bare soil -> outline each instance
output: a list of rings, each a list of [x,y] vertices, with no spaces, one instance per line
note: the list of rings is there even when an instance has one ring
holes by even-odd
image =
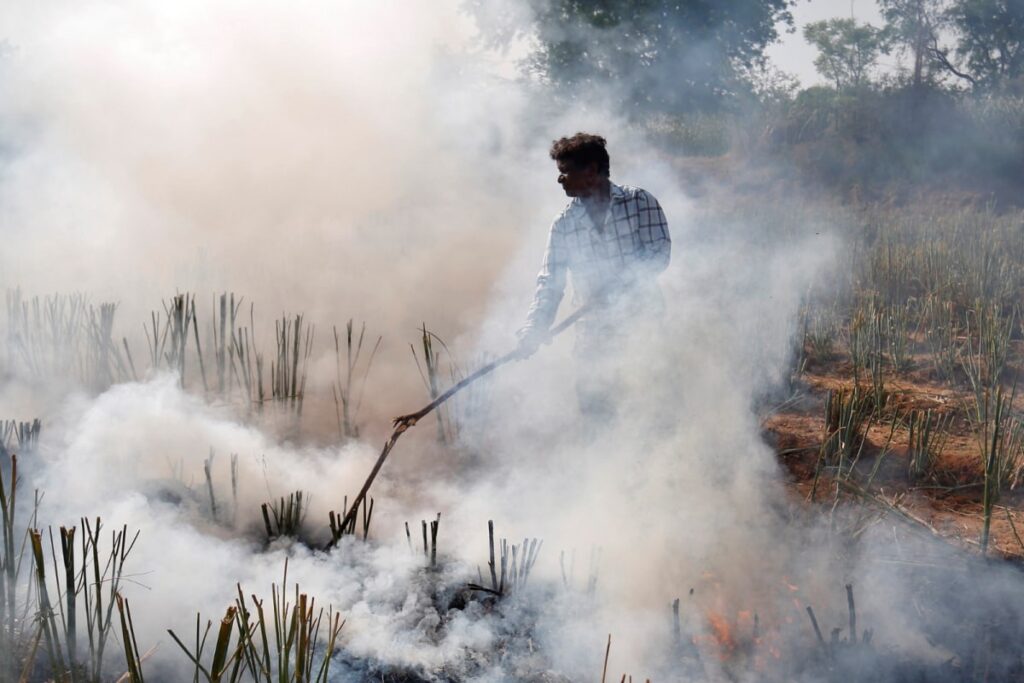
[[[871,483],[871,491],[880,510],[965,549],[978,553],[983,524],[982,505],[982,464],[976,435],[972,432],[965,409],[972,397],[966,389],[935,380],[927,369],[912,369],[898,377],[886,378],[885,385],[890,394],[885,417],[875,422],[868,431],[864,451],[858,466],[862,482],[884,452],[884,459]],[[824,404],[828,391],[845,387],[852,390],[851,371],[848,360],[838,359],[813,364],[800,377],[798,398],[769,413],[762,421],[764,436],[774,447],[794,495],[811,503],[812,488],[816,503],[832,505],[836,484],[824,474],[815,482],[820,449],[825,437]],[[905,425],[896,428],[890,439],[892,410],[901,415],[914,408],[952,415],[949,435],[935,465],[934,474],[923,481],[913,481],[908,475],[908,431]],[[989,554],[1024,564],[1024,481],[1020,488],[1003,491],[991,523]]]

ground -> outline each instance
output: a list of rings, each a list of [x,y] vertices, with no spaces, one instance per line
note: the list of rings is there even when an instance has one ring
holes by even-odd
[[[871,486],[875,506],[887,515],[970,551],[978,552],[982,528],[982,471],[977,440],[963,412],[970,398],[968,391],[933,380],[927,371],[912,369],[899,377],[887,378],[886,389],[892,394],[887,408],[904,414],[911,409],[927,409],[952,415],[948,437],[935,465],[935,476],[926,481],[911,481],[907,473],[908,430],[899,426],[893,431],[888,420],[879,420],[868,431],[867,440],[858,470],[866,477],[884,451],[885,455]],[[815,364],[806,370],[796,383],[797,395],[780,408],[769,413],[762,421],[765,438],[774,446],[792,495],[810,502],[821,446],[825,438],[824,404],[828,391],[852,386],[850,362],[842,357]],[[1024,564],[1024,502],[1019,488],[1003,492],[991,523],[989,553]],[[818,504],[831,505],[835,484],[826,476],[821,476],[814,497]]]

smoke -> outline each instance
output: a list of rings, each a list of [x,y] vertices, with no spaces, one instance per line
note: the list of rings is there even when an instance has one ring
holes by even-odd
[[[777,580],[787,573],[794,549],[786,543],[786,521],[777,511],[783,500],[774,453],[762,442],[752,400],[781,379],[792,350],[790,341],[801,294],[820,267],[831,262],[834,240],[811,234],[756,243],[744,226],[728,225],[711,215],[668,210],[675,240],[673,263],[660,279],[668,311],[654,328],[632,329],[620,354],[600,361],[623,375],[615,423],[595,429],[575,412],[574,376],[602,370],[574,363],[572,344],[565,341],[494,382],[495,403],[517,408],[488,423],[483,484],[486,494],[478,503],[460,506],[454,514],[480,519],[498,509],[497,517],[515,524],[513,538],[542,533],[547,547],[576,553],[579,568],[593,550],[600,553],[599,581],[606,611],[578,626],[591,639],[587,648],[564,642],[558,650],[568,671],[586,671],[585,651],[592,662],[600,658],[598,633],[614,633],[620,652],[616,661],[624,671],[649,672],[666,648],[668,604],[713,575],[723,595],[750,610],[778,591]]]
[[[681,220],[676,260],[663,278],[668,309],[660,335],[638,334],[611,364],[626,372],[619,418],[598,440],[586,439],[574,403],[572,346],[565,338],[530,361],[513,367],[488,387],[489,412],[482,424],[467,427],[467,448],[479,455],[461,471],[443,470],[410,478],[408,462],[419,448],[400,449],[374,490],[380,546],[348,542],[329,556],[316,555],[296,544],[262,549],[258,504],[300,489],[312,498],[309,526],[322,543],[327,510],[368,471],[376,452],[365,443],[330,449],[288,447],[179,388],[173,376],[115,387],[98,397],[71,397],[49,421],[41,455],[45,463],[30,485],[46,492],[41,519],[67,521],[95,515],[142,531],[130,565],[138,571],[128,588],[142,642],[166,642],[165,627],[183,631],[196,610],[214,617],[238,584],[263,595],[289,556],[289,578],[346,615],[345,655],[423,672],[457,671],[457,679],[485,676],[464,653],[486,652],[528,622],[539,649],[555,669],[580,676],[600,661],[603,633],[615,633],[616,667],[649,672],[667,648],[666,603],[714,574],[722,595],[747,607],[775,594],[777,577],[786,573],[792,548],[778,541],[784,529],[771,507],[781,500],[773,454],[761,441],[749,400],[788,359],[791,321],[776,314],[786,308],[794,316],[806,278],[830,251],[818,238],[762,250],[756,268],[737,270],[729,264],[748,237],[690,228]],[[554,598],[537,624],[512,609],[500,616],[472,609],[437,615],[435,592],[475,579],[470,568],[486,560],[485,520],[495,519],[502,537],[543,536],[545,552],[535,580],[558,586],[560,550],[568,584],[582,595],[592,579],[600,586],[600,603],[576,605],[572,593]],[[442,510],[441,547],[454,560],[443,575],[423,577],[418,558],[405,547],[401,522],[431,517]],[[208,500],[201,467],[210,452],[214,453],[212,478],[219,514]],[[239,454],[237,499],[230,486],[229,453]],[[168,646],[155,658],[154,667],[174,666],[175,652]],[[789,268],[796,253],[807,270]],[[763,581],[745,569],[757,562]],[[434,630],[442,618],[446,621],[440,638]],[[354,663],[354,680],[366,672]]]
[[[523,227],[532,224],[537,174],[520,174],[523,156],[539,156],[508,139],[523,98],[494,80],[486,66],[464,58],[473,30],[454,3],[419,8],[399,3],[349,3],[329,9],[315,2],[289,8],[241,3],[115,6],[107,3],[5,9],[0,127],[3,131],[2,231],[17,249],[4,251],[0,267],[5,283],[35,294],[76,290],[120,304],[117,333],[130,335],[140,356],[139,326],[160,303],[180,289],[199,292],[201,306],[210,292],[234,291],[254,304],[262,329],[282,313],[303,313],[319,323],[321,338],[349,318],[369,321],[371,334],[388,332],[379,379],[410,389],[406,340],[423,320],[446,336],[458,334],[481,315],[494,276],[518,246]],[[401,371],[390,372],[388,358],[400,359]]]
[[[304,545],[281,541],[264,550],[256,512],[259,503],[301,488],[311,500],[308,526],[322,543],[327,508],[340,507],[337,494],[366,472],[374,455],[363,444],[325,451],[293,451],[272,442],[257,430],[235,423],[179,390],[173,377],[162,377],[149,383],[118,386],[96,400],[70,403],[52,422],[45,467],[30,484],[46,489],[40,518],[66,521],[97,516],[142,532],[132,552],[124,593],[131,599],[140,642],[162,645],[152,662],[159,672],[180,668],[182,656],[164,634],[167,627],[188,634],[197,611],[207,618],[218,618],[239,584],[250,594],[268,598],[271,581],[281,581],[286,557],[289,563],[288,578],[322,602],[341,610],[346,618],[345,651],[350,657],[386,659],[392,665],[435,671],[465,648],[485,650],[493,629],[473,625],[471,615],[450,620],[444,638],[437,638],[431,627],[434,618],[431,592],[438,587],[467,581],[462,567],[454,564],[453,575],[424,576],[418,556],[410,553],[403,542],[370,546],[347,538],[331,555],[315,554]],[[374,489],[380,503],[378,525],[393,532],[400,528],[403,510],[400,496],[384,481]],[[213,514],[202,477],[206,448],[216,452],[212,478],[220,512]],[[238,452],[237,499],[230,492],[227,452]]]
[[[612,669],[642,675],[670,671],[670,600],[683,598],[687,635],[706,636],[709,611],[760,610],[767,620],[793,610],[783,580],[801,575],[801,598],[820,598],[858,575],[886,585],[863,603],[865,613],[908,633],[884,602],[901,584],[870,562],[838,568],[819,528],[794,521],[772,450],[762,441],[755,402],[785,382],[800,298],[837,256],[834,225],[796,224],[788,214],[768,232],[726,207],[688,200],[669,163],[608,106],[568,108],[507,77],[513,57],[480,49],[473,25],[454,3],[142,3],[5,7],[0,14],[8,51],[0,60],[0,223],[12,249],[0,250],[0,282],[32,292],[79,291],[119,303],[119,334],[134,335],[149,311],[177,290],[241,293],[264,320],[302,310],[320,329],[309,400],[328,404],[333,363],[325,330],[352,317],[385,336],[385,347],[367,390],[367,433],[383,434],[387,418],[419,406],[425,395],[407,348],[422,321],[441,333],[464,364],[510,348],[528,304],[550,220],[564,206],[545,147],[553,137],[579,129],[601,132],[610,140],[613,179],[648,189],[664,206],[675,243],[672,264],[660,279],[667,310],[659,321],[627,330],[627,345],[597,364],[622,376],[616,419],[597,430],[580,417],[573,384],[582,372],[567,334],[528,361],[510,365],[452,408],[460,448],[438,449],[430,420],[402,440],[374,487],[375,508],[370,545],[348,539],[328,555],[282,540],[265,547],[259,504],[302,489],[310,498],[306,540],[325,543],[327,514],[355,492],[377,456],[376,438],[325,447],[333,438],[282,440],[274,431],[178,387],[174,377],[158,373],[95,395],[59,384],[43,393],[6,379],[0,400],[5,415],[42,414],[45,434],[25,483],[45,493],[38,518],[54,525],[94,516],[141,531],[125,591],[132,603],[141,648],[161,644],[149,665],[171,680],[183,662],[164,630],[187,631],[197,610],[214,619],[235,594],[236,584],[265,597],[289,560],[289,579],[347,618],[337,670],[344,681],[392,667],[436,679],[508,680],[548,667],[576,679],[598,672],[607,634],[614,634]],[[487,572],[487,519],[508,539],[544,538],[532,591],[496,606],[479,601],[456,607],[458,587]],[[418,548],[419,522],[441,512],[442,571],[425,572]],[[916,630],[898,640],[929,650]],[[212,501],[203,469],[212,452]],[[237,487],[231,486],[231,454],[238,455]],[[413,527],[413,551],[407,546],[403,522]]]

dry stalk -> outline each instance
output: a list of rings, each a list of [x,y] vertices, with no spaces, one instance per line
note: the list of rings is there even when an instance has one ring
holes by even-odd
[[[231,375],[234,385],[239,387],[245,397],[248,406],[261,410],[266,397],[263,376],[264,358],[255,346],[255,334],[254,306],[250,303],[250,323],[248,327],[238,327],[232,329],[229,351]]]
[[[301,415],[306,381],[306,370],[307,362],[312,352],[315,328],[304,321],[302,315],[298,313],[293,320],[285,316],[275,323],[275,336],[277,347],[276,361],[271,362],[271,396],[273,400],[283,403],[298,416]]]
[[[538,557],[543,542],[538,539],[524,539],[521,545],[509,544],[507,539],[501,539],[499,545],[499,556],[495,555],[494,531],[493,520],[488,520],[488,536],[489,558],[488,565],[491,581],[490,588],[477,583],[468,584],[469,589],[482,591],[501,597],[524,589]]]
[[[300,490],[274,501],[260,505],[267,535],[269,541],[280,537],[297,537],[300,531],[308,510],[309,498]]]
[[[129,378],[129,366],[112,336],[117,304],[105,303],[93,307],[82,294],[57,295],[23,301],[20,289],[7,290],[6,360],[8,372],[36,379],[74,379],[92,391],[102,391],[112,384]]]
[[[144,678],[142,672],[142,664],[143,658],[139,651],[129,604],[119,592],[115,596],[121,628],[121,639],[124,650],[130,683],[144,683]]]
[[[0,546],[0,681],[6,683],[18,680],[20,652],[22,641],[22,626],[25,622],[25,614],[18,610],[17,595],[20,583],[19,578],[24,546],[18,549],[16,539],[16,524],[15,520],[17,487],[19,483],[17,456],[11,454],[9,474],[5,483],[4,469],[0,465],[0,522],[2,522],[2,546]]]
[[[244,680],[252,680],[261,683],[278,683],[285,681],[299,683],[328,683],[330,664],[344,623],[339,614],[328,608],[325,621],[323,608],[317,608],[314,599],[301,592],[296,583],[293,603],[287,599],[287,560],[282,583],[272,585],[271,613],[264,608],[264,601],[253,595],[247,601],[240,585],[234,604],[227,609],[219,625],[211,657],[204,656],[211,624],[208,620],[205,630],[201,630],[201,617],[197,614],[195,646],[189,649],[173,631],[168,631],[172,638],[193,664],[193,680],[198,681],[234,683]],[[327,629],[321,640],[321,625]]]
[[[242,298],[237,299],[234,293],[224,293],[220,294],[219,299],[215,296],[212,332],[217,381],[217,390],[220,395],[225,396],[230,392],[232,384],[232,377],[238,377],[231,374],[234,359],[233,352],[234,331],[236,327],[237,315],[242,303]]]
[[[204,472],[210,503],[211,519],[217,523],[217,506],[212,478],[212,467],[215,455],[214,449],[211,446],[208,458],[204,462]]]
[[[413,357],[432,403],[438,399],[440,392],[439,388],[440,380],[440,351],[434,350],[434,342],[437,341],[447,353],[447,347],[441,338],[429,331],[424,322],[421,331],[421,340],[423,359],[422,366],[414,345],[409,344]],[[450,427],[445,409],[438,409],[437,414],[437,439],[439,443],[444,444],[450,440]]]
[[[358,336],[354,335],[353,319],[349,319],[346,324],[345,342],[346,354],[344,378],[342,373],[341,343],[337,327],[333,327],[336,356],[336,373],[335,384],[333,388],[340,435],[344,438],[357,438],[359,434],[357,420],[367,381],[374,359],[383,339],[379,335],[364,365],[360,370],[360,365],[366,329],[366,323],[362,323]]]
[[[611,639],[611,633],[608,636],[605,655],[601,681],[603,683],[605,683],[607,674],[609,655],[610,655]]]
[[[35,450],[41,433],[41,422],[38,418],[31,421],[0,420],[0,455],[9,461],[13,453],[18,452],[23,454],[30,453]]]
[[[332,538],[325,548],[329,550],[340,542],[344,535],[356,536],[356,530],[357,516],[348,517],[347,496],[343,500],[343,513],[339,514],[333,510],[329,512],[329,526]],[[371,496],[367,505],[367,498],[362,500],[362,523],[363,541],[367,540],[374,507],[374,500]],[[407,536],[409,534],[408,523],[406,523]]]
[[[81,527],[60,527],[60,551],[58,555],[53,529],[48,530],[51,563],[55,592],[51,592],[51,580],[48,576],[43,533],[36,528],[28,531],[34,566],[37,623],[52,674],[58,679],[102,681],[107,640],[113,625],[113,611],[124,574],[124,565],[138,537],[138,532],[130,537],[126,526],[111,533],[111,547],[105,552],[100,550],[101,520],[97,518],[94,524],[86,519],[81,519]],[[85,640],[88,652],[79,653],[79,612],[84,614]],[[81,541],[76,552],[75,538],[80,530]],[[64,597],[53,602],[51,594]]]

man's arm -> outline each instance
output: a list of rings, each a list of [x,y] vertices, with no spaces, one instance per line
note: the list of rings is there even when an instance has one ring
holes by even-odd
[[[546,335],[554,320],[565,290],[567,266],[567,252],[564,235],[560,228],[557,219],[551,229],[541,269],[538,275],[535,295],[527,315],[526,323],[518,332],[522,347],[528,347],[531,353]]]
[[[671,255],[671,240],[665,215],[660,205],[654,196],[641,189],[637,198],[639,217],[639,234],[645,250],[644,260],[647,267],[653,273],[659,273],[666,269],[669,264]]]

